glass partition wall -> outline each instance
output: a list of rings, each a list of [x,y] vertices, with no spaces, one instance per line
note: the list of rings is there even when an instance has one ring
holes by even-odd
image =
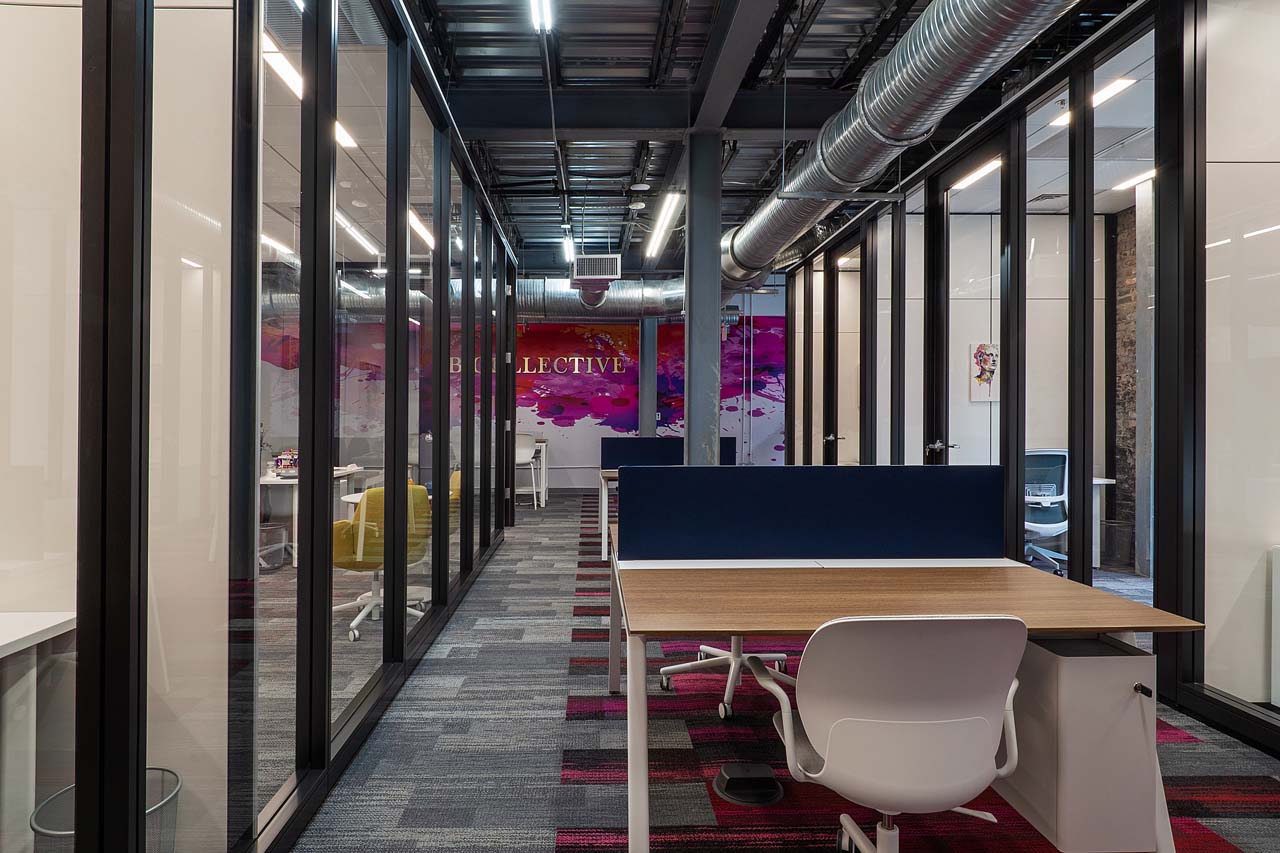
[[[19,75],[40,74],[39,98],[10,97],[15,122],[0,171],[0,212],[13,253],[0,268],[0,306],[12,370],[0,371],[0,466],[16,497],[1,513],[0,610],[45,613],[36,640],[16,651],[6,642],[2,680],[31,688],[23,716],[35,750],[5,735],[0,849],[42,850],[28,820],[39,804],[75,781],[74,822],[50,811],[56,831],[82,830],[102,850],[265,849],[290,835],[328,791],[469,586],[484,553],[459,549],[461,486],[449,480],[482,464],[448,357],[455,340],[506,364],[513,334],[484,312],[461,314],[495,300],[494,283],[450,287],[451,242],[483,222],[485,271],[512,269],[514,259],[473,172],[401,4],[370,0],[261,2],[137,9],[138,21],[85,21],[78,6],[0,6],[0,42]],[[487,494],[501,494],[510,474],[485,451]],[[489,510],[484,544],[501,541],[504,516]],[[147,90],[146,107],[103,93]],[[497,410],[491,384],[481,384],[479,409]],[[161,802],[173,804],[163,820],[141,818]],[[452,542],[457,583],[444,584]],[[136,806],[138,838],[124,817]],[[77,645],[76,625],[96,642]]]
[[[870,204],[793,269],[791,347],[797,377],[791,423],[795,439],[822,440],[813,426],[823,401],[840,403],[846,377],[817,377],[821,311],[817,301],[833,291],[817,286],[856,234],[876,223],[876,428],[875,459],[908,464],[942,461],[1002,465],[1006,482],[1006,556],[1206,622],[1204,636],[1137,636],[1138,645],[1157,651],[1159,697],[1274,749],[1280,749],[1280,620],[1272,591],[1280,575],[1272,447],[1274,339],[1280,215],[1266,188],[1280,181],[1280,125],[1258,114],[1255,95],[1280,75],[1272,48],[1280,23],[1263,0],[1177,0],[1131,7],[1044,75],[1006,98],[977,140],[966,136],[893,189],[903,200]],[[804,455],[794,441],[794,462],[822,461],[817,447]],[[859,332],[871,335],[872,320],[864,316]]]

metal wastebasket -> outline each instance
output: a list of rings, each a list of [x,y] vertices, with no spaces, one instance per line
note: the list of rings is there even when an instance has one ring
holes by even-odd
[[[149,853],[174,853],[175,847],[178,794],[181,788],[181,777],[172,770],[151,767],[146,772],[145,850]],[[30,818],[30,826],[35,836],[35,853],[74,853],[74,839],[75,785],[73,784],[50,796],[35,809]]]

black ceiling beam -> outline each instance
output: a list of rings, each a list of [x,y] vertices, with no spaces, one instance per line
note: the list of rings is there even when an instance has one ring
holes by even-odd
[[[891,0],[869,33],[859,42],[857,47],[836,76],[831,85],[835,89],[847,89],[855,87],[863,74],[875,59],[889,38],[896,35],[906,17],[916,4],[917,0]]]
[[[754,88],[759,85],[761,74],[771,61],[785,31],[788,20],[801,0],[782,0],[778,4],[744,76],[743,87]]]
[[[742,93],[741,88],[749,63],[764,34],[772,15],[770,4],[756,0],[723,0],[713,23],[705,55],[693,86],[692,121],[688,124],[689,130],[716,130],[727,126],[731,109]],[[681,145],[678,152],[672,152],[664,182],[664,189],[676,189],[684,186],[686,171],[687,146]],[[645,269],[652,269],[661,263],[661,250],[658,257],[645,259]],[[777,113],[767,113],[767,120],[773,129],[782,112],[780,108]],[[760,122],[761,116],[756,114],[755,120]]]
[[[659,87],[669,82],[688,9],[688,0],[666,0],[663,6],[655,40],[648,81],[649,87]]]
[[[802,3],[795,18],[790,36],[784,42],[771,72],[769,82],[775,84],[780,82],[784,78],[786,70],[794,56],[808,34],[824,4],[824,0],[811,0],[806,4]]]
[[[656,201],[663,194],[656,188],[646,191],[628,193],[618,189],[579,189],[572,190],[572,198],[601,199],[614,199],[620,203],[632,200]],[[494,196],[500,196],[511,199],[537,198],[555,199],[562,195],[560,189],[554,186],[538,187],[519,186],[515,187],[499,184],[490,184],[485,187]],[[744,187],[725,187],[722,191],[723,197],[740,198],[756,198],[768,194],[772,188]]]
[[[689,99],[684,91],[572,87],[555,92],[557,138],[570,141],[632,141],[639,138],[660,141],[682,140],[689,127]],[[747,140],[780,139],[785,97],[787,138],[813,138],[825,120],[846,105],[848,95],[829,89],[792,87],[785,95],[781,87],[737,91],[724,106],[718,126],[725,129],[726,137]],[[545,89],[509,89],[454,87],[449,94],[449,105],[464,138],[491,141],[547,141],[551,110]]]
[[[456,83],[461,79],[461,69],[457,61],[456,50],[452,38],[448,32],[447,19],[439,7],[437,0],[418,0],[420,12],[419,19],[425,34],[424,46],[448,79]]]
[[[628,203],[639,199],[641,193],[633,192],[628,188],[632,185],[646,181],[652,156],[652,147],[648,141],[641,141],[637,146],[631,178],[626,193]],[[619,252],[624,254],[629,247],[635,230],[638,212],[628,209],[626,223],[622,231],[619,243]]]

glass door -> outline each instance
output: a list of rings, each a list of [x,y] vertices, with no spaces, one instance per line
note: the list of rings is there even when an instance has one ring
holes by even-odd
[[[829,429],[826,434],[826,464],[853,465],[860,463],[861,371],[861,318],[863,247],[860,236],[832,254],[830,263],[834,272],[831,290],[832,306],[828,313],[831,329],[828,337],[833,366],[827,377],[832,405],[827,418]]]
[[[929,395],[942,395],[932,403],[943,416],[942,423],[935,423],[925,453],[925,463],[1000,465],[1000,405],[1001,193],[1002,157],[989,152],[971,159],[943,177],[939,209],[931,219],[942,224],[941,254],[932,266],[931,284],[941,309],[926,326],[926,335],[935,334],[934,363],[925,367],[934,371],[932,383],[926,380],[926,409],[930,408]]]

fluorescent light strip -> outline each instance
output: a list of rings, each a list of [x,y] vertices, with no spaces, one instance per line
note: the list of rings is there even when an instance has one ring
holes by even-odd
[[[335,139],[342,147],[350,149],[353,148],[358,148],[356,141],[340,122],[335,121]]]
[[[265,234],[261,234],[260,238],[262,245],[269,247],[278,253],[286,256],[295,257],[296,253],[289,247],[281,242]]]
[[[1231,274],[1219,276],[1206,279],[1206,283],[1210,283],[1227,279],[1231,278]]]
[[[191,268],[196,269],[201,269],[203,268],[201,264],[193,260],[189,259],[185,257],[180,257],[180,262],[185,265]]]
[[[261,40],[263,59],[268,65],[294,94],[297,98],[301,99],[303,95],[303,79],[301,75],[280,51],[275,43],[264,31],[261,35]]]
[[[367,292],[355,287],[343,279],[339,279],[339,285],[344,289],[354,293],[359,296],[365,299],[371,299],[371,295]]]
[[[1131,189],[1144,182],[1155,178],[1157,170],[1153,169],[1133,177],[1112,188],[1115,191],[1122,191]]]
[[[1110,99],[1134,85],[1137,81],[1131,78],[1117,78],[1102,88],[1095,91],[1092,100],[1092,104],[1095,108]]]
[[[650,235],[645,251],[646,257],[655,257],[665,243],[680,201],[680,194],[675,192],[667,192],[664,196],[661,209],[653,231]]]
[[[268,34],[263,31],[261,38],[263,59],[300,101],[303,96],[303,77],[284,55],[280,52],[278,47]],[[335,122],[335,139],[343,148],[357,148],[358,144],[351,135],[340,122]]]
[[[1092,98],[1092,106],[1096,107],[1135,84],[1136,80],[1128,78],[1118,78],[1095,92]],[[1069,125],[1071,120],[1071,112],[1067,110],[1049,123],[1053,126],[1060,127]]]
[[[545,30],[550,31],[553,27],[553,22],[551,6],[551,0],[541,0],[542,16],[542,25]]]
[[[1274,232],[1280,230],[1280,225],[1277,225],[1243,234],[1243,239],[1248,239],[1265,234]]]
[[[573,238],[567,235],[562,239],[564,258],[567,263],[574,263],[576,255]]]
[[[339,211],[335,210],[334,216],[337,223],[362,247],[371,255],[378,255],[379,252],[376,246],[344,215]]]
[[[966,189],[976,183],[983,178],[1001,168],[1003,161],[999,158],[995,158],[968,175],[962,178],[951,187],[951,191],[958,191]]]
[[[408,211],[408,221],[411,228],[427,245],[429,249],[435,250],[435,241],[433,236],[413,209],[411,207]]]
[[[1206,244],[1205,248],[1208,249],[1214,248],[1229,244],[1232,242],[1231,237],[1208,244]]]
[[[542,5],[541,0],[530,0],[531,14],[534,31],[540,33],[544,30],[542,14]]]

